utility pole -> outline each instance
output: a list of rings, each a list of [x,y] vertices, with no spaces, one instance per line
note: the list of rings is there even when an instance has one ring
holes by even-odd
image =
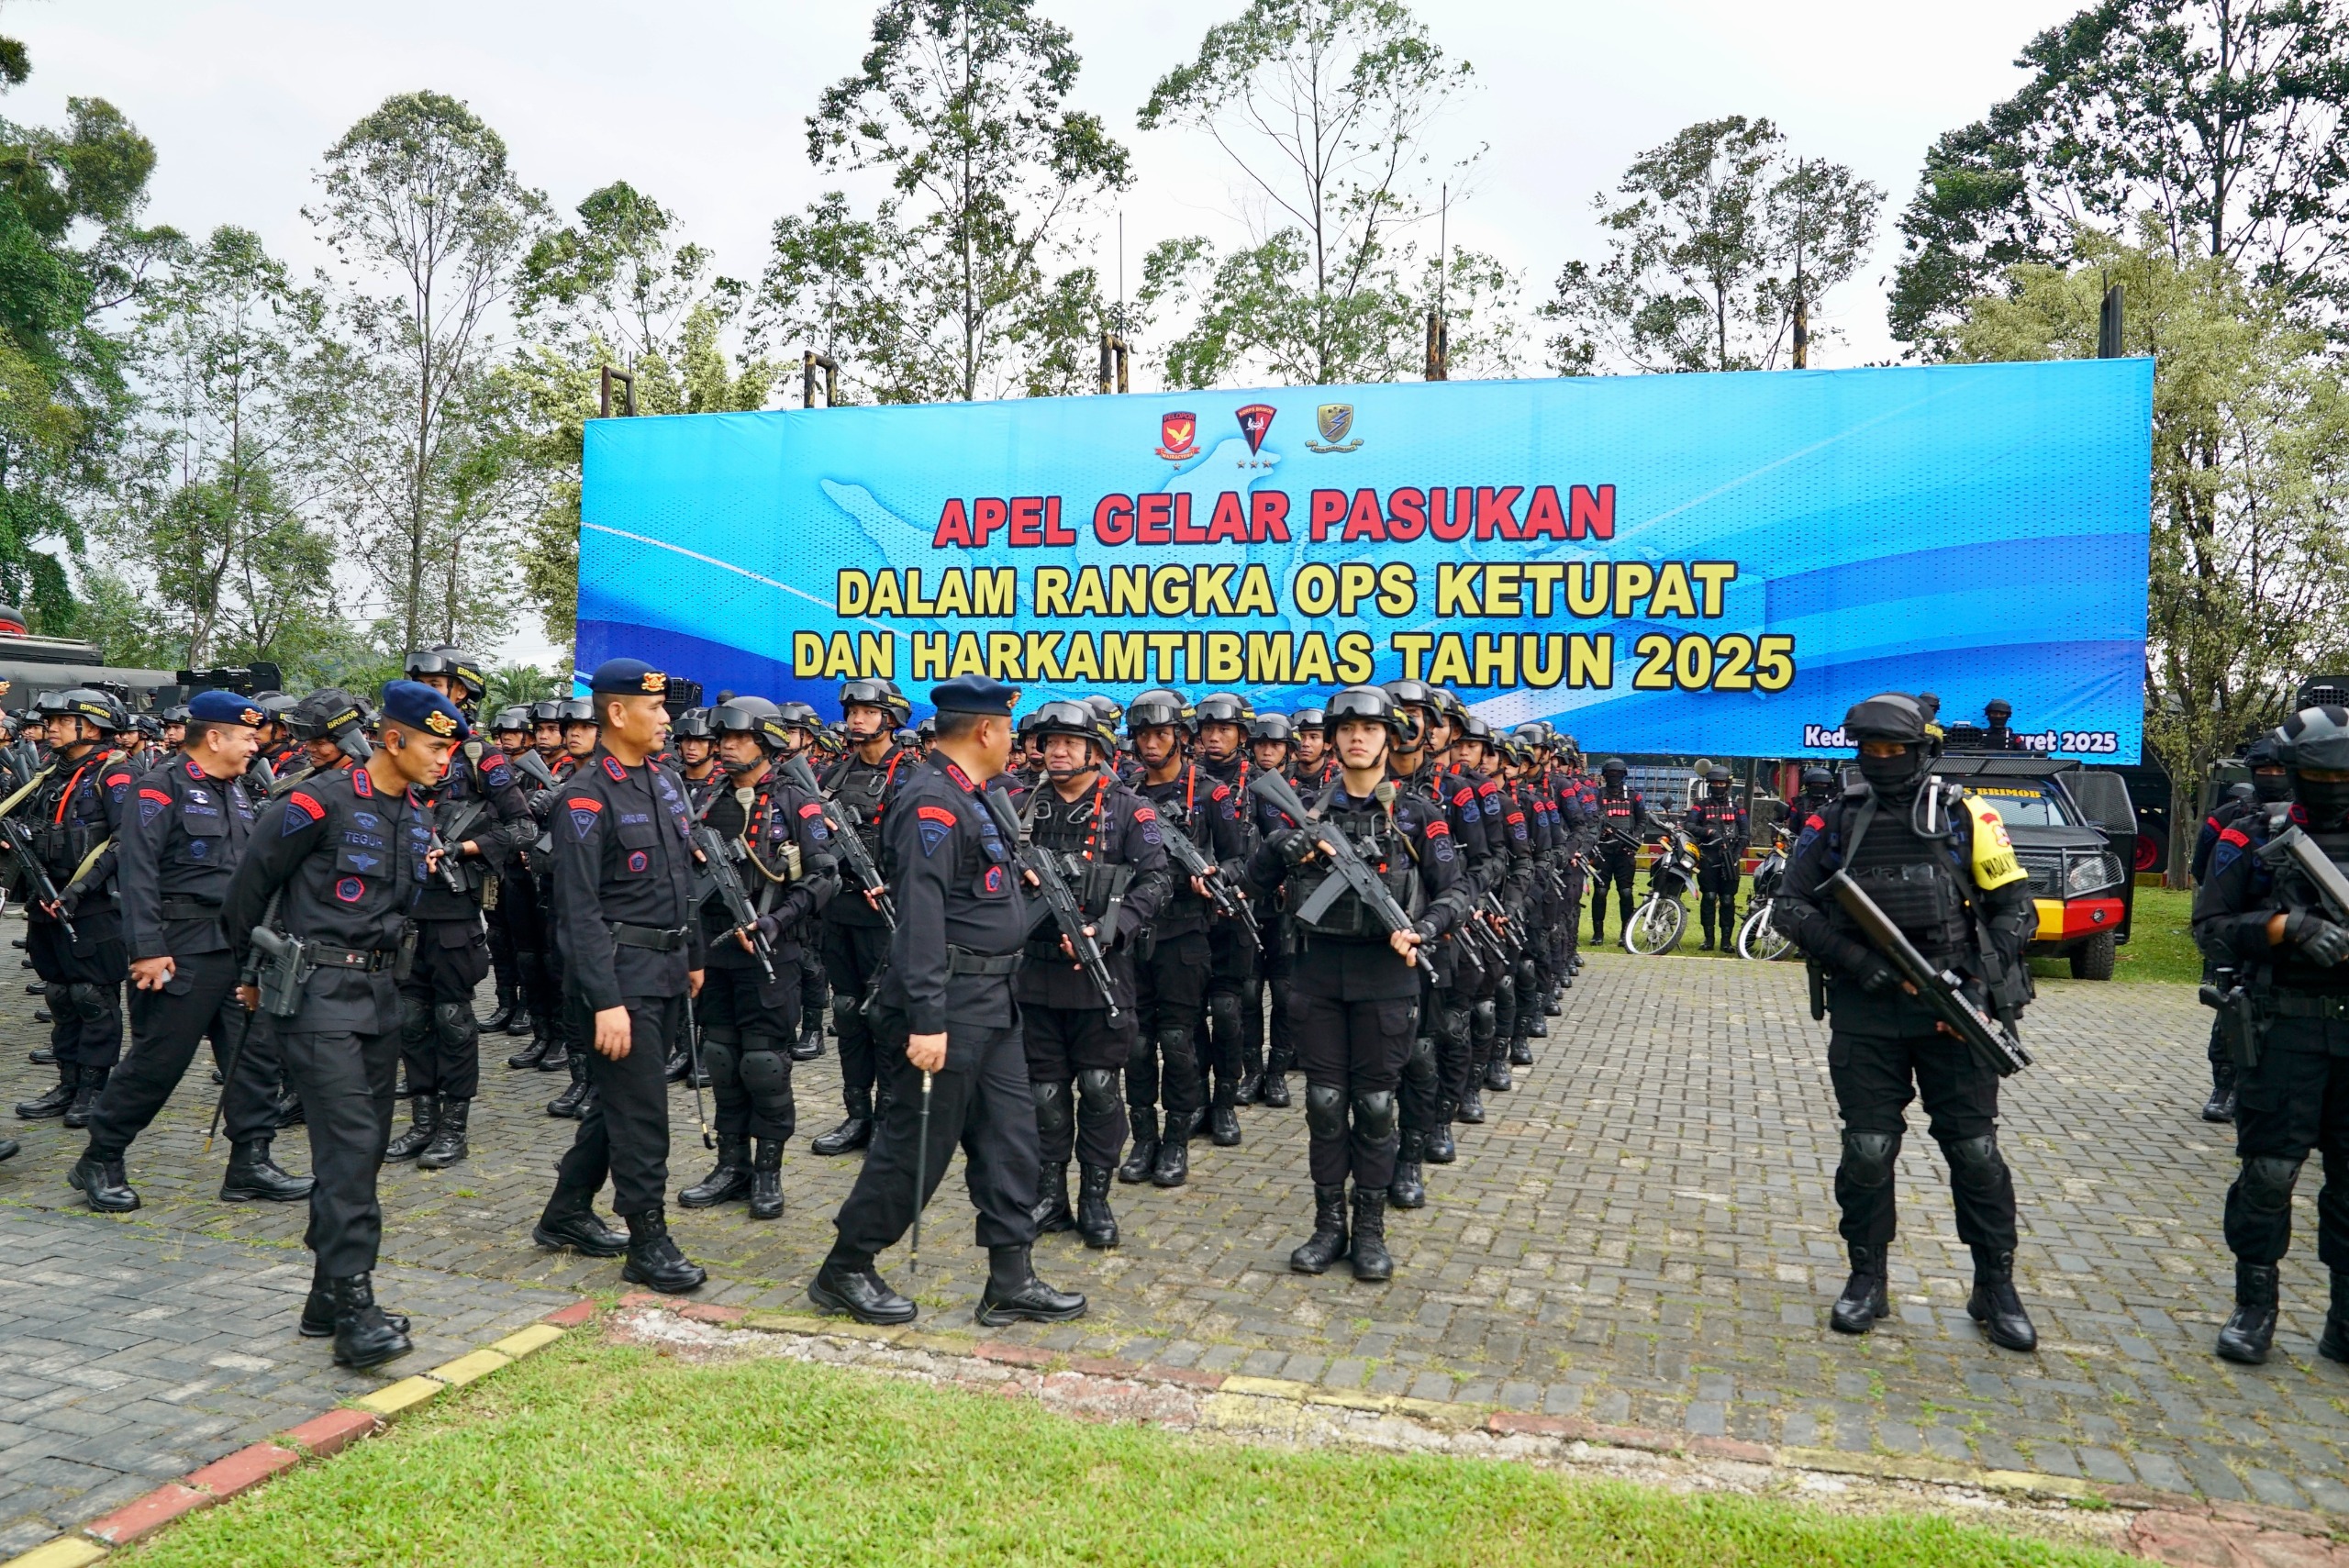
[[[1445,312],[1448,267],[1448,183],[1441,188],[1438,290],[1437,301],[1428,314],[1425,352],[1426,360],[1425,379],[1431,381],[1448,381],[1448,322]]]
[[[1124,334],[1127,327],[1124,279],[1123,210],[1119,211],[1117,228],[1118,303],[1113,309],[1111,325],[1101,333],[1098,391],[1102,395],[1130,392],[1129,369],[1130,346]]]
[[[1797,184],[1798,199],[1795,229],[1795,269],[1792,329],[1793,337],[1793,369],[1808,369],[1809,337],[1804,271],[1803,245],[1806,235],[1809,189],[1808,184],[1807,161],[1798,161]]]

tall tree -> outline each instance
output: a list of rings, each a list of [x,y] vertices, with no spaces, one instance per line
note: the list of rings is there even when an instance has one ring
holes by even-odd
[[[1035,0],[887,0],[876,15],[861,70],[826,90],[807,126],[810,161],[828,172],[870,170],[886,176],[890,193],[867,221],[852,218],[839,196],[822,198],[803,219],[777,225],[775,255],[763,287],[762,314],[771,336],[817,321],[832,335],[831,350],[870,366],[862,373],[887,400],[979,399],[1026,384],[1023,357],[1038,342],[1042,303],[1057,284],[1052,265],[1074,245],[1074,220],[1101,195],[1128,183],[1127,154],[1094,115],[1067,106],[1081,65],[1068,30],[1037,14]],[[859,296],[878,284],[894,297],[889,309]]]
[[[1620,201],[1595,198],[1609,253],[1597,267],[1577,260],[1564,266],[1541,315],[1558,329],[1551,341],[1553,366],[1564,374],[1625,367],[1644,372],[1774,369],[1790,356],[1798,302],[1807,310],[1851,276],[1866,254],[1884,193],[1841,164],[1788,156],[1784,137],[1770,120],[1733,116],[1695,124],[1634,159],[1616,189]]]
[[[1899,221],[1907,246],[1892,288],[1889,317],[1894,334],[1927,355],[1943,346],[1974,298],[2022,261],[2062,262],[2076,225],[2090,225],[2122,241],[2133,240],[2141,215],[2157,220],[2160,243],[2177,262],[2200,255],[2227,261],[2262,288],[2281,288],[2298,309],[2336,314],[2349,287],[2349,9],[2320,0],[2106,0],[2033,39],[2016,63],[2033,73],[2025,87],[1977,122],[1943,134],[1928,152],[1920,188]]]
[[[362,562],[382,594],[384,624],[408,647],[429,638],[468,639],[495,631],[504,611],[496,529],[507,519],[482,506],[508,487],[485,482],[481,465],[501,450],[498,432],[480,426],[500,405],[484,385],[495,350],[494,329],[519,259],[543,220],[544,200],[512,173],[504,140],[461,101],[421,91],[390,96],[329,149],[319,179],[324,200],[306,214],[333,247],[348,280],[341,308],[356,353],[342,388],[346,403],[344,493]]]
[[[1246,373],[1313,384],[1394,379],[1420,364],[1423,311],[1435,304],[1433,269],[1417,269],[1411,233],[1430,215],[1429,133],[1472,79],[1468,62],[1450,61],[1401,0],[1252,0],[1239,18],[1209,28],[1194,60],[1163,76],[1139,112],[1141,128],[1185,128],[1208,135],[1238,172],[1252,240],[1223,253],[1196,236],[1163,241],[1144,261],[1144,306],[1171,305],[1188,310],[1192,322],[1161,353],[1169,381],[1200,386]],[[1473,294],[1454,314],[1454,350],[1477,350]],[[1489,257],[1460,258],[1472,279],[1495,270]]]
[[[2281,720],[2299,676],[2349,653],[2349,628],[2339,610],[2349,599],[2349,550],[2337,523],[2349,501],[2349,395],[2320,331],[2299,324],[2288,289],[2249,283],[2237,262],[2194,253],[2177,261],[2160,218],[2148,215],[2138,244],[2124,247],[2092,229],[2080,230],[2070,264],[2020,263],[1974,301],[1951,333],[1953,353],[1961,360],[2031,360],[2094,357],[2103,293],[2115,281],[2128,289],[2124,351],[2154,358],[2152,545],[2148,603],[2147,736],[2173,780],[2173,878],[2182,886],[2199,782],[2254,729]]]

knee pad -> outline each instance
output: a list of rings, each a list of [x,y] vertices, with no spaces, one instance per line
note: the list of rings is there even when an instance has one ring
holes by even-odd
[[[1306,1092],[1306,1118],[1310,1137],[1326,1140],[1342,1138],[1345,1132],[1345,1092],[1338,1087],[1308,1084]]]
[[[1217,1040],[1236,1039],[1241,1029],[1242,1015],[1240,996],[1230,991],[1219,991],[1208,995],[1207,1008],[1210,1029]]]
[[[1193,1064],[1197,1059],[1192,1030],[1188,1026],[1165,1026],[1159,1032],[1157,1045],[1160,1051],[1169,1062],[1183,1065]]]
[[[1379,1143],[1394,1134],[1397,1127],[1397,1100],[1393,1091],[1378,1091],[1355,1096],[1353,1101],[1353,1127],[1357,1136],[1374,1144]]]
[[[1416,1084],[1433,1084],[1438,1073],[1434,1040],[1427,1035],[1416,1036],[1404,1065],[1404,1077]]]
[[[1890,1182],[1901,1140],[1899,1134],[1847,1131],[1842,1135],[1843,1151],[1842,1167],[1856,1186],[1867,1191],[1882,1187]]]
[[[400,1035],[404,1043],[419,1044],[431,1037],[433,1027],[431,1005],[426,1001],[403,993],[400,1001]]]
[[[1076,1095],[1076,1115],[1081,1121],[1097,1122],[1113,1118],[1119,1104],[1118,1073],[1112,1069],[1087,1069],[1079,1073],[1075,1081]]]
[[[462,1003],[440,1003],[433,1007],[433,1027],[440,1040],[445,1044],[462,1049],[478,1038],[478,1024],[469,1005]]]
[[[87,983],[73,983],[67,986],[70,1005],[76,1015],[83,1021],[89,1023],[102,1023],[113,1011],[113,988]]]
[[[1130,1046],[1125,1070],[1128,1074],[1139,1077],[1148,1075],[1155,1064],[1155,1040],[1153,1037],[1138,1034]]]
[[[54,1020],[65,1018],[72,1010],[72,986],[61,983],[45,983],[43,989],[44,1000]]]
[[[1494,998],[1483,998],[1475,1003],[1469,1014],[1473,1036],[1480,1039],[1491,1036],[1497,1029],[1497,1009]]]
[[[738,1069],[742,1087],[754,1102],[779,1097],[787,1093],[790,1086],[790,1073],[787,1060],[782,1052],[763,1043],[761,1047],[741,1051]]]
[[[2284,1212],[2288,1207],[2303,1160],[2272,1156],[2255,1156],[2243,1159],[2240,1184],[2246,1204],[2254,1210],[2271,1214]]]
[[[1039,1137],[1050,1139],[1066,1135],[1072,1124],[1068,1100],[1069,1084],[1057,1081],[1035,1081],[1030,1084]]]
[[[1943,1145],[1954,1180],[1976,1184],[1992,1184],[2006,1169],[1998,1149],[1995,1133],[1954,1140]]]
[[[709,1075],[713,1090],[721,1095],[731,1095],[741,1084],[741,1065],[736,1046],[730,1038],[723,1041],[713,1040],[705,1041],[699,1052],[700,1066]]]
[[[851,989],[836,988],[831,997],[830,1005],[836,1028],[844,1034],[851,1027],[862,1023],[859,999]]]

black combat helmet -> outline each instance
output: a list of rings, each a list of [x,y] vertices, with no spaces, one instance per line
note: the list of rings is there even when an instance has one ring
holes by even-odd
[[[1365,719],[1382,723],[1398,739],[1404,732],[1407,725],[1416,727],[1416,720],[1408,719],[1386,689],[1373,685],[1359,685],[1343,688],[1330,699],[1324,708],[1325,727],[1333,732],[1341,722],[1351,719]]]
[[[2349,778],[2321,778],[2310,776],[2317,773],[2349,775],[2349,708],[2325,706],[2305,708],[2290,717],[2276,732],[2279,754],[2291,773],[2294,796],[2318,828],[2332,828],[2349,817]]]

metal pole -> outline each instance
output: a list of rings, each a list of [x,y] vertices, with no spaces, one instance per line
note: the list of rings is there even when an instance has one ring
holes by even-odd
[[[827,408],[836,405],[838,364],[833,357],[810,350],[803,351],[803,408],[811,407],[816,385],[816,372],[820,367],[824,373],[823,384]]]
[[[622,407],[624,417],[635,417],[637,411],[633,373],[607,364],[602,367],[600,385],[600,417],[611,418],[613,411],[613,385],[616,381],[621,384],[623,395]]]
[[[2107,288],[2100,306],[2098,347],[2098,358],[2108,359],[2123,357],[2124,295],[2123,285],[2115,282]]]

